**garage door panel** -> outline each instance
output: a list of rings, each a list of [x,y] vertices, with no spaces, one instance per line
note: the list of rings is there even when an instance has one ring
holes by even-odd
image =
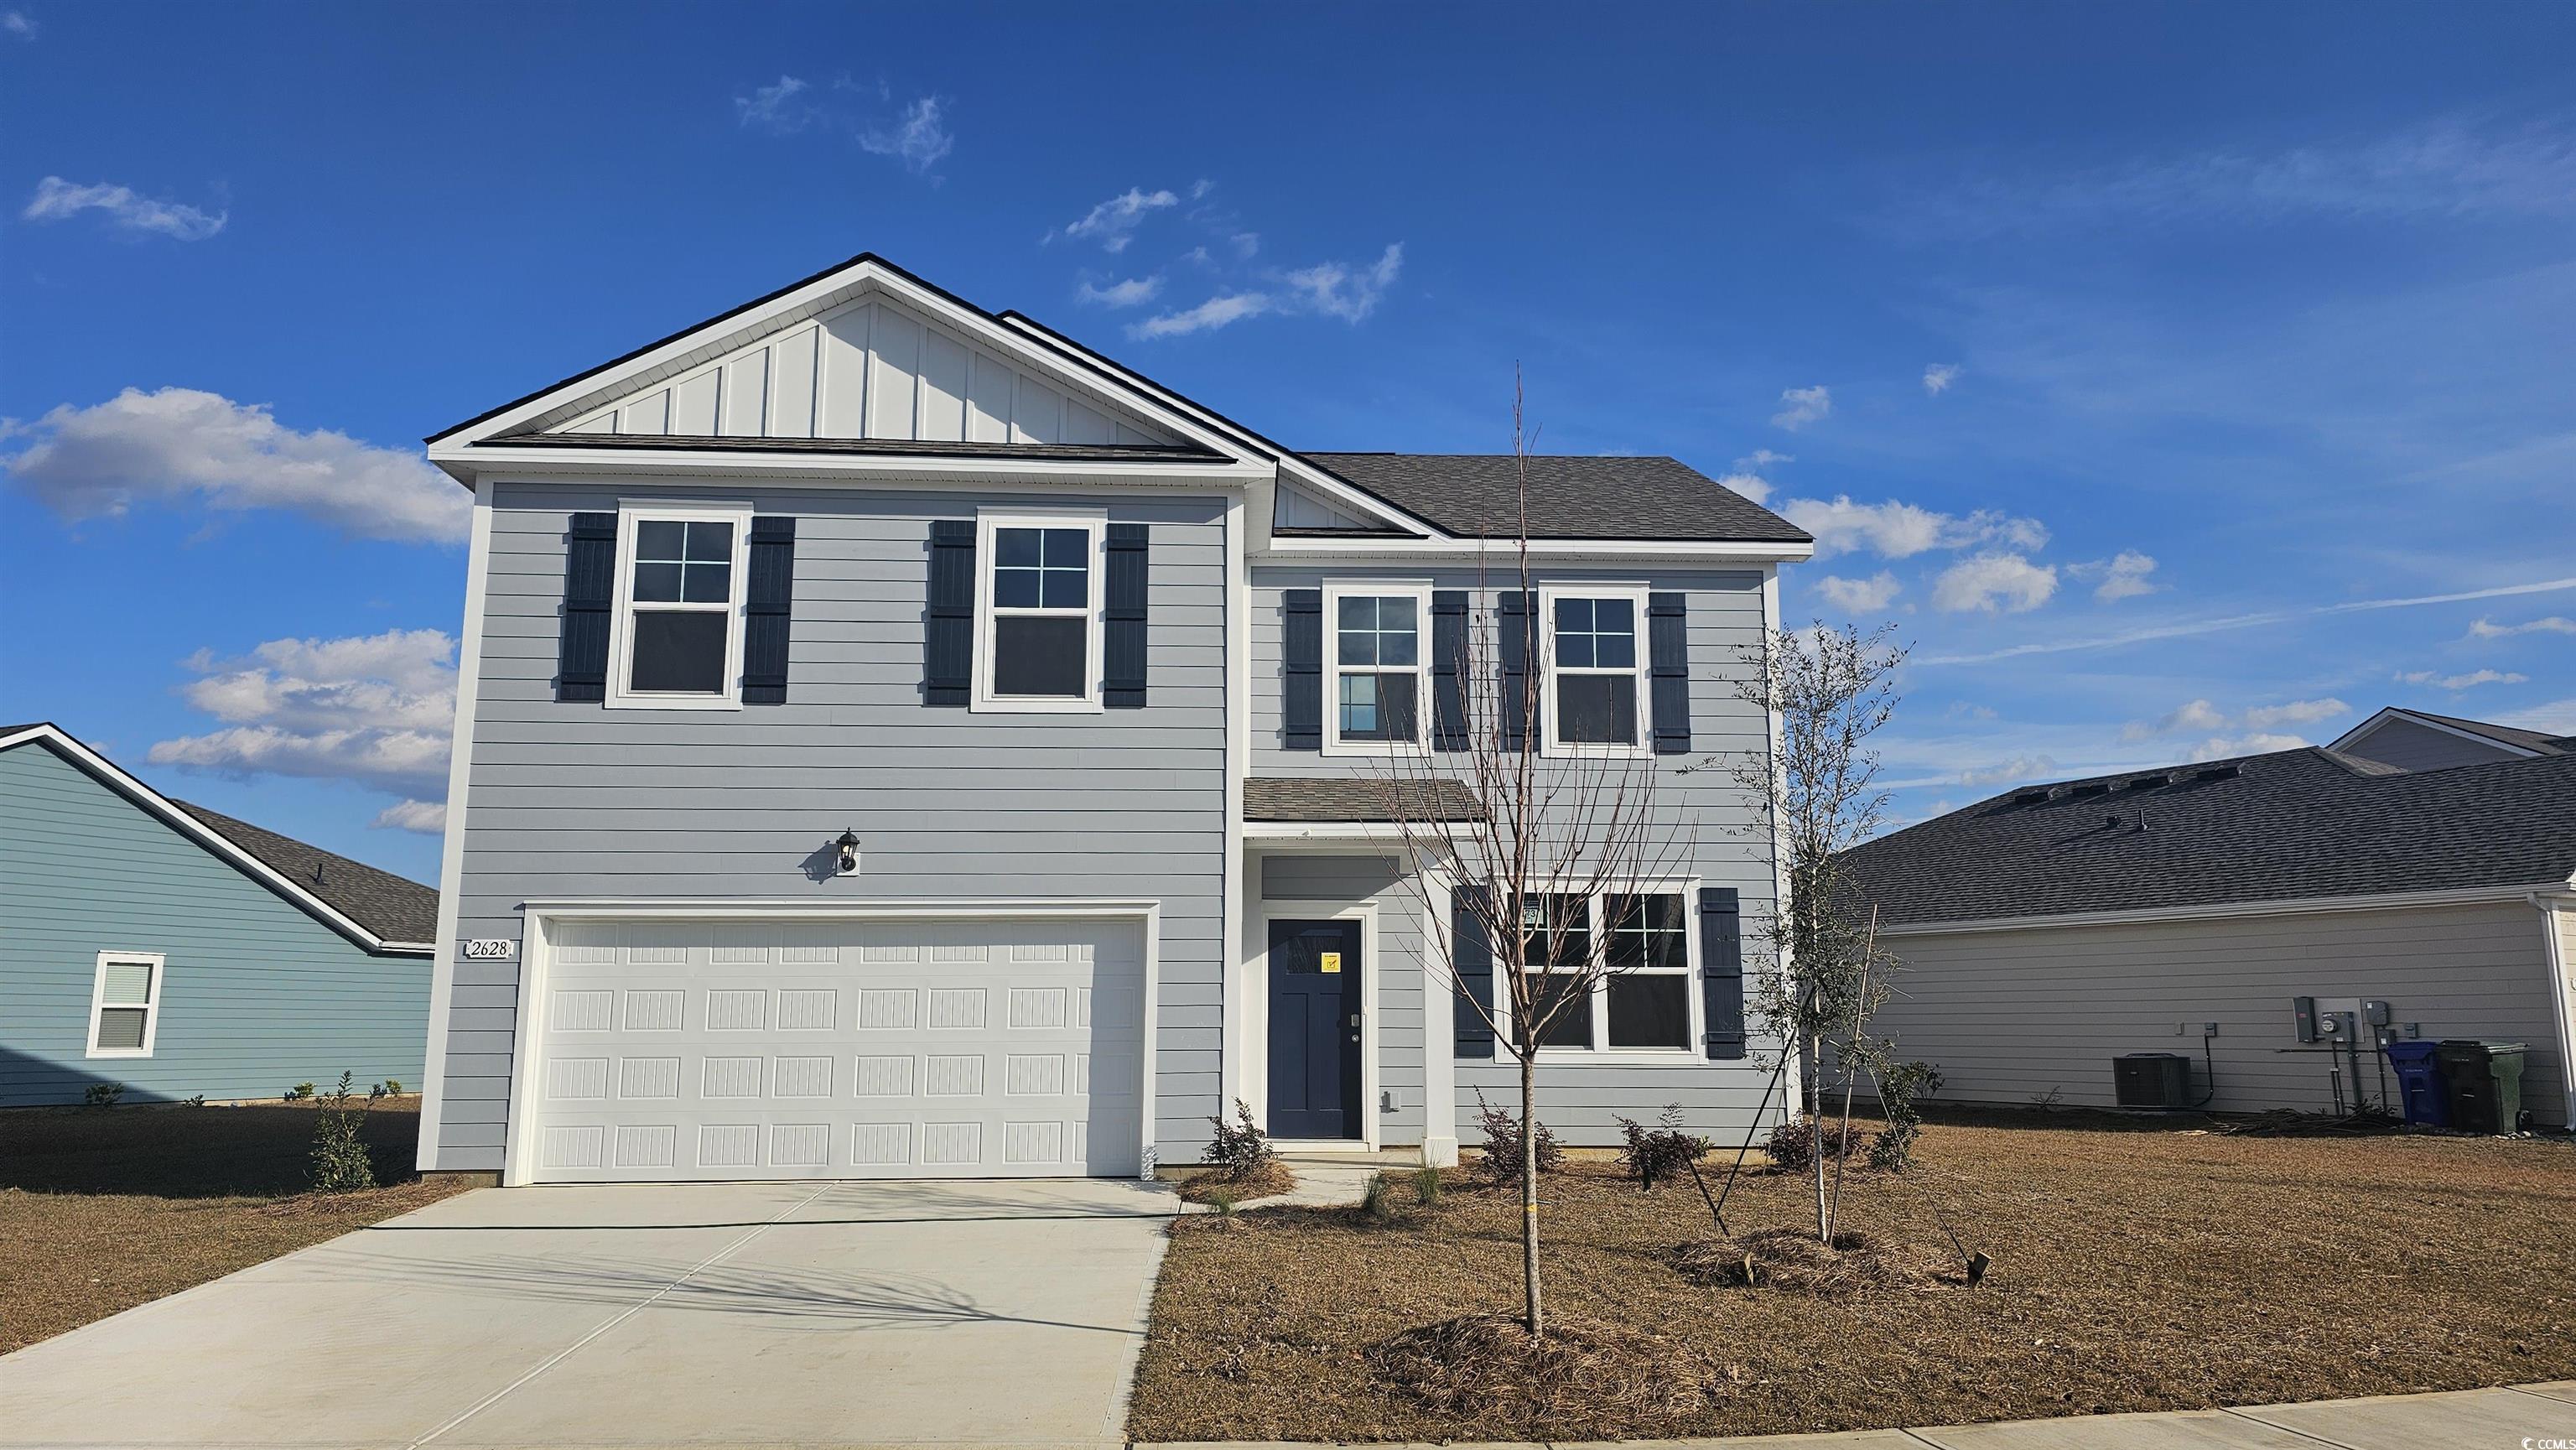
[[[530,1177],[543,1181],[1127,1174],[1137,1171],[1142,1125],[1142,926],[1129,922],[1012,920],[976,923],[580,923],[567,928],[550,957],[545,1018],[537,1030]]]

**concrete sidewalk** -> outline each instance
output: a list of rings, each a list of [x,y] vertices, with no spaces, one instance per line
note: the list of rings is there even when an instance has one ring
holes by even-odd
[[[2576,1450],[2576,1380],[2514,1387],[2239,1408],[2078,1417],[1973,1425],[1709,1439],[1609,1442],[1547,1442],[1544,1450],[1794,1450],[2456,1450]],[[1136,1447],[1140,1450],[1306,1450],[1277,1442],[1187,1442]],[[1538,1444],[1495,1442],[1482,1444],[1450,1443],[1440,1450],[1543,1450]]]

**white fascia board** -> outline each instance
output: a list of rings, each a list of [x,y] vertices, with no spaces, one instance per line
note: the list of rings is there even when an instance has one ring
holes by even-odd
[[[2413,892],[2207,904],[2148,909],[1907,924],[1879,927],[1880,936],[1901,937],[2238,919],[2520,902],[2534,895],[2566,890],[2570,883],[2562,881]]]
[[[1528,545],[1531,558],[1559,561],[1767,564],[1801,561],[1813,556],[1812,544],[1764,541],[1697,541],[1532,539]],[[1291,540],[1275,540],[1254,562],[1326,562],[1451,563],[1475,557],[1504,558],[1518,552],[1516,541],[1481,539],[1431,540],[1369,538],[1344,540],[1301,536]]]
[[[1019,481],[1150,486],[1244,488],[1269,476],[1267,465],[1219,461],[1181,463],[1115,462],[869,455],[819,455],[812,453],[627,449],[442,445],[430,451],[430,461],[467,482],[496,475],[704,479],[714,476],[733,476],[786,484],[915,486],[958,482],[984,487]]]
[[[1265,842],[1298,842],[1303,841],[1375,844],[1401,844],[1405,838],[1404,829],[1395,822],[1245,822],[1241,830],[1246,841]]]
[[[443,462],[455,449],[515,431],[530,421],[571,404],[612,397],[643,374],[705,348],[712,335],[748,334],[785,317],[816,314],[856,301],[860,289],[873,288],[959,332],[973,337],[1067,386],[1096,391],[1103,382],[1098,369],[1075,367],[1056,349],[1034,345],[1028,334],[916,283],[868,257],[821,276],[750,311],[731,314],[688,331],[604,371],[584,376],[438,438],[431,448],[432,462]],[[1148,420],[1240,462],[1248,459],[1241,442],[1155,396],[1161,392],[1126,384],[1122,404]],[[826,309],[821,305],[843,292],[854,294]],[[1266,471],[1270,459],[1259,458]]]
[[[2386,724],[2399,719],[2441,733],[2506,752],[2517,758],[2535,758],[2539,752],[2485,735],[2463,729],[2401,707],[2384,707],[2367,720],[2330,744],[2327,749],[2346,751],[2350,745],[2360,742]]]
[[[382,938],[215,831],[159,793],[53,725],[39,724],[0,737],[0,751],[27,742],[42,742],[61,753],[121,795],[235,867],[308,909],[326,924],[372,951],[401,955],[431,955],[434,943],[393,941]]]

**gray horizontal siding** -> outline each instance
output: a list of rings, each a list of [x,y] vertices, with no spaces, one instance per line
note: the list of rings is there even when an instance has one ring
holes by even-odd
[[[1561,580],[1641,583],[1685,596],[1693,752],[1656,759],[1655,807],[1678,845],[1671,873],[1696,875],[1704,885],[1737,887],[1748,924],[1768,909],[1774,888],[1768,839],[1754,831],[1760,810],[1725,772],[1727,764],[1768,747],[1768,719],[1734,692],[1763,633],[1762,576],[1758,571],[1648,568],[1571,564],[1535,574],[1532,587]],[[1669,1065],[1546,1063],[1540,1070],[1541,1120],[1564,1141],[1581,1146],[1617,1143],[1619,1117],[1647,1120],[1676,1104],[1692,1128],[1732,1145],[1777,1119],[1777,1103],[1760,1112],[1769,1072],[1757,1059],[1718,1063],[1699,1058]],[[1252,574],[1250,724],[1254,774],[1346,778],[1370,771],[1370,762],[1283,749],[1281,730],[1281,622],[1284,591],[1375,577],[1494,595],[1492,571],[1480,582],[1475,569],[1260,567]],[[1463,1061],[1455,1065],[1456,1119],[1461,1140],[1473,1144],[1478,1098],[1517,1109],[1518,1070],[1506,1054],[1493,1062]],[[1382,952],[1412,956],[1420,982],[1421,933],[1408,899],[1405,912],[1381,915]],[[1446,994],[1425,993],[1425,1009],[1444,1015],[1454,1011]]]
[[[39,743],[0,751],[0,1106],[77,1102],[93,1083],[122,1083],[130,1100],[273,1098],[300,1082],[330,1083],[345,1069],[367,1084],[392,1078],[416,1088],[422,1077],[431,963],[424,956],[374,956]],[[161,953],[166,957],[152,1057],[90,1059],[86,1054],[97,954],[103,950]]]
[[[995,715],[921,704],[929,521],[973,517],[977,504],[1065,500],[715,485],[703,493],[798,518],[788,704],[721,713],[622,711],[552,700],[569,514],[617,508],[618,489],[529,484],[496,486],[458,925],[461,936],[520,936],[520,902],[576,897],[885,899],[1105,897],[1162,901],[1156,1126],[1166,1159],[1196,1157],[1218,1102],[1222,974],[1225,568],[1221,499],[1114,500],[1111,519],[1151,524],[1147,708],[1091,715]],[[499,1167],[516,1005],[517,963],[456,962],[439,1166]],[[810,880],[805,861],[847,826],[865,842],[858,878]]]
[[[2524,1102],[2541,1121],[2563,1121],[2563,1085],[2541,916],[2531,905],[2507,904],[1897,937],[1890,944],[1904,964],[1875,1030],[1895,1038],[1900,1056],[1928,1061],[1943,1070],[1945,1099],[2019,1104],[2046,1097],[2071,1105],[2112,1105],[2112,1057],[2137,1050],[2190,1054],[2195,1097],[2206,1090],[2201,1023],[2216,1021],[2214,1111],[2323,1110],[2332,1105],[2326,1055],[2297,1052],[2291,999],[2300,996],[2386,999],[2398,1024],[2419,1023],[2426,1038],[2465,1037],[2527,1042]],[[2365,1053],[2366,1081],[2376,1096],[2377,1072]]]

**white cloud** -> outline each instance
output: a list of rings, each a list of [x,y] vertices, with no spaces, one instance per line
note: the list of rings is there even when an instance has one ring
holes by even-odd
[[[1160,293],[1164,282],[1160,274],[1117,281],[1106,287],[1097,286],[1086,280],[1078,287],[1078,296],[1083,302],[1114,308],[1138,306],[1151,301]]]
[[[2444,676],[2432,671],[2401,672],[2393,676],[2398,682],[2422,686],[2431,686],[2450,691],[2460,691],[2486,684],[2527,682],[2529,676],[2515,672],[2504,672],[2483,668],[2472,672]]]
[[[2268,733],[2255,733],[2235,738],[2212,737],[2193,747],[2188,756],[2189,761],[2196,762],[2298,749],[2308,746],[2310,742],[2296,735]]]
[[[1267,294],[1252,292],[1216,296],[1183,312],[1158,314],[1128,328],[1131,337],[1144,338],[1183,335],[1223,327],[1237,321],[1273,310],[1275,304]]]
[[[1107,252],[1116,253],[1125,250],[1144,219],[1152,212],[1178,205],[1179,197],[1167,188],[1149,193],[1132,186],[1125,192],[1096,205],[1083,217],[1063,227],[1060,234],[1069,238],[1097,241]]]
[[[1287,273],[1284,280],[1298,295],[1301,310],[1308,310],[1355,323],[1369,316],[1400,271],[1403,254],[1401,242],[1388,245],[1377,261],[1365,267],[1351,267],[1334,261]]]
[[[1758,475],[1746,472],[1735,472],[1723,476],[1717,480],[1720,485],[1733,491],[1758,504],[1766,502],[1772,490],[1772,483]]]
[[[1248,260],[1258,253],[1261,245],[1261,237],[1257,232],[1241,231],[1230,235],[1228,239],[1229,244],[1234,250],[1238,260]]]
[[[98,210],[120,229],[158,234],[182,241],[202,241],[219,233],[228,222],[228,212],[209,212],[187,205],[150,199],[121,184],[77,185],[50,174],[40,181],[21,215],[24,220],[39,222],[65,221],[85,211]]]
[[[1986,766],[1960,770],[1956,777],[1957,783],[1970,786],[1987,786],[2028,780],[2054,771],[2057,763],[2053,758],[2044,754],[2023,754]]]
[[[2036,565],[2021,555],[2003,552],[1986,552],[1963,559],[1942,572],[1935,581],[1932,598],[1935,607],[1944,611],[2023,612],[2039,607],[2052,596],[2058,583],[2055,567]]]
[[[2493,639],[2533,633],[2552,633],[2576,635],[2576,620],[2560,616],[2547,616],[2512,625],[2499,625],[2484,617],[2474,620],[2468,629],[2468,638]]]
[[[201,389],[167,388],[148,393],[130,388],[104,403],[88,407],[58,406],[32,423],[0,425],[0,439],[32,439],[14,452],[0,453],[0,467],[14,484],[69,520],[122,516],[138,501],[174,502],[190,496],[219,511],[271,508],[296,511],[352,536],[405,541],[459,541],[466,535],[471,499],[455,482],[414,453],[369,445],[332,430],[296,431],[277,422],[266,405],[240,404]]]
[[[1899,582],[1891,572],[1883,570],[1866,580],[1827,575],[1816,582],[1816,590],[1832,606],[1848,614],[1870,614],[1885,611],[1901,590]]]
[[[222,729],[156,742],[146,757],[153,763],[236,777],[272,775],[348,781],[405,798],[378,818],[378,824],[423,831],[445,790],[456,686],[455,640],[441,630],[423,629],[332,639],[283,639],[264,642],[244,657],[222,658],[203,650],[184,663],[196,677],[179,690],[188,704],[224,723]]]
[[[34,40],[42,30],[40,24],[23,12],[13,9],[0,12],[0,31],[28,41]]]
[[[371,824],[378,828],[398,829],[426,835],[441,835],[445,829],[447,810],[445,803],[407,799],[382,810]]]
[[[1784,389],[1780,397],[1781,409],[1770,419],[1773,424],[1789,431],[1797,431],[1830,415],[1832,403],[1828,387],[1822,384],[1808,387]]]
[[[801,130],[819,118],[820,112],[809,96],[810,84],[794,76],[782,74],[775,83],[755,88],[750,95],[736,98],[738,117],[743,126],[784,134]]]
[[[2139,551],[2123,550],[2112,558],[2068,565],[2068,573],[2081,580],[2099,581],[2094,591],[2096,600],[2108,602],[2159,592],[2160,587],[2149,578],[2157,568],[2157,560]]]
[[[1751,470],[1795,461],[1795,456],[1763,447],[1735,460],[1731,466],[1737,470]]]
[[[890,123],[872,124],[859,131],[856,139],[862,151],[897,158],[911,171],[924,174],[953,151],[955,136],[943,125],[942,104],[936,97],[924,96],[911,103]]]
[[[1864,548],[1890,559],[1902,559],[1935,549],[1958,549],[1981,545],[2000,545],[2015,549],[2035,550],[2046,545],[2050,532],[2037,520],[1982,509],[1961,518],[1893,500],[1877,504],[1857,504],[1846,494],[1830,500],[1792,499],[1781,507],[1785,516],[1816,537],[1818,557]]]
[[[1953,364],[1933,364],[1926,367],[1922,375],[1922,385],[1927,395],[1937,396],[1946,391],[1954,384],[1961,372],[1960,366]]]
[[[2491,717],[2495,723],[2552,734],[2576,735],[2576,697],[2570,697]]]
[[[2257,732],[2256,738],[2280,738],[2259,734],[2283,725],[2308,724],[2349,713],[2350,705],[2331,697],[2251,707],[2231,717],[2205,698],[2189,701],[2154,722],[2132,722],[2122,728],[2122,740],[2139,741],[2178,734],[2238,730]]]

